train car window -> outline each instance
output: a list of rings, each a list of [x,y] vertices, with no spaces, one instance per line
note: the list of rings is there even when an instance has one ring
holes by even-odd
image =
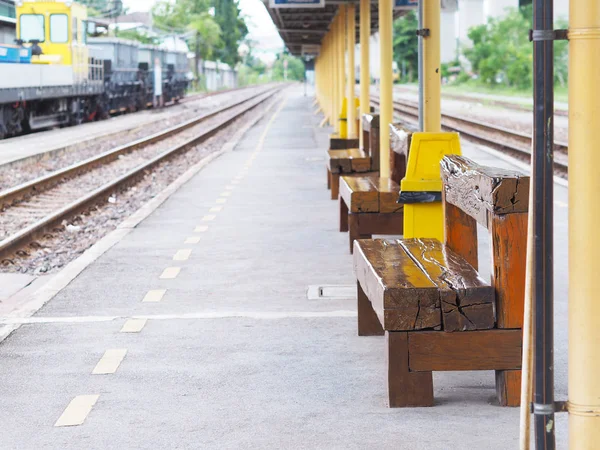
[[[68,16],[65,14],[51,14],[50,17],[50,41],[54,43],[66,43],[69,41]]]
[[[39,14],[22,14],[20,17],[19,29],[20,27],[20,39],[26,42],[36,40],[40,42],[45,42],[45,25],[44,16]]]

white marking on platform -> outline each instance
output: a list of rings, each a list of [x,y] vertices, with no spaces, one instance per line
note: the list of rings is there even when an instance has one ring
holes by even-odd
[[[216,203],[221,204],[223,204],[227,202],[227,199],[225,198],[218,198],[216,201]]]
[[[180,267],[169,267],[165,269],[164,270],[160,277],[162,279],[172,279],[176,278],[179,274],[181,269]]]
[[[166,289],[160,289],[156,290],[149,290],[143,299],[142,302],[160,302],[165,294],[166,293]]]
[[[223,207],[221,206],[216,206],[211,208],[210,208],[209,212],[218,212],[222,211]]]
[[[70,317],[50,317],[0,318],[0,324],[32,324],[79,323],[96,323],[127,319],[127,321],[120,332],[138,332],[144,326],[147,320],[174,320],[215,319],[244,318],[260,320],[270,320],[300,318],[352,318],[357,316],[357,312],[353,310],[337,310],[335,311],[306,311],[302,312],[268,311],[208,311],[175,315],[138,315],[130,317],[112,316],[92,316]],[[133,329],[135,324],[139,330],[133,331],[127,331]],[[141,321],[141,328],[139,326]]]
[[[201,225],[203,226],[197,226],[194,231],[199,233],[200,232],[205,232],[207,231],[209,227],[207,226]]]
[[[227,197],[231,196],[231,192],[225,191],[227,192],[223,192],[219,195],[222,197]]]
[[[142,331],[146,324],[147,320],[146,318],[131,318],[126,321],[120,331],[122,333],[138,333]]]
[[[191,255],[192,251],[191,249],[181,249],[177,251],[173,257],[174,262],[175,261],[185,261],[189,259]]]
[[[556,200],[558,201],[555,201],[555,204],[560,207],[564,208],[568,208],[568,203],[567,203],[560,201]]]
[[[78,395],[71,401],[55,424],[54,427],[65,427],[82,425],[96,403],[100,395]]]
[[[127,353],[127,349],[110,349],[105,352],[103,356],[97,364],[91,374],[98,375],[113,374],[116,372]]]
[[[205,215],[202,219],[202,221],[213,221],[216,217],[216,215],[212,215],[213,214],[209,215]]]

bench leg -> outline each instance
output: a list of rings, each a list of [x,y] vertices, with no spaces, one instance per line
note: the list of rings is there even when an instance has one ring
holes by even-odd
[[[390,332],[386,331],[386,353],[388,369],[388,395],[390,407],[418,407],[433,406],[434,402],[433,397],[433,381],[431,372],[409,372],[409,357],[408,336],[408,332]]]
[[[336,200],[338,199],[339,191],[339,186],[340,174],[335,173],[331,173],[331,198],[332,200]]]
[[[349,246],[351,255],[353,252],[353,244],[355,240],[360,239],[371,239],[373,235],[367,234],[360,234],[359,221],[359,215],[354,213],[349,213],[348,216],[349,241]]]
[[[328,167],[327,170],[327,189],[330,190],[331,188],[331,173]]]
[[[358,302],[357,306],[358,318],[358,336],[380,336],[384,335],[384,331],[378,317],[373,308],[371,303],[359,283],[357,280],[357,294]]]
[[[341,232],[348,232],[349,229],[348,224],[348,217],[349,211],[347,206],[344,200],[341,196],[339,199],[339,215],[340,213],[339,221],[340,227],[339,225],[340,231]]]
[[[496,388],[498,400],[501,406],[520,406],[521,378],[521,370],[496,370]]]

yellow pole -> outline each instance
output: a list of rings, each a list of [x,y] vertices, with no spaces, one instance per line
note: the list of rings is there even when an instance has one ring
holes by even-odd
[[[600,303],[598,296],[597,278],[600,271],[600,235],[597,230],[600,219],[600,209],[598,205],[600,155],[597,146],[600,117],[600,84],[597,77],[600,72],[600,3],[596,0],[571,0],[570,8],[569,133],[569,353],[568,394],[569,400],[569,449],[574,450],[597,448],[600,441],[600,329]]]
[[[360,72],[360,111],[361,117],[359,134],[360,146],[362,149],[364,145],[363,138],[363,132],[362,115],[370,112],[370,81],[369,58],[369,46],[371,18],[370,4],[370,0],[360,0],[360,43],[361,57]]]
[[[392,122],[393,118],[393,78],[392,80],[393,36],[392,26],[393,18],[393,0],[379,0],[379,23],[380,45],[380,177],[385,178],[390,178],[390,159],[389,155],[390,149],[389,126]]]
[[[356,121],[355,92],[355,84],[356,80],[355,71],[356,22],[355,18],[356,14],[355,4],[349,4],[347,7],[347,52],[348,56],[347,73],[347,119],[348,139],[357,138]]]
[[[339,29],[337,16],[332,25],[332,87],[332,97],[333,103],[331,120],[335,133],[339,135],[339,121],[338,119],[339,109],[338,105],[340,100],[338,95],[339,91],[337,87],[339,76],[338,77],[339,60],[339,56],[337,51],[338,47],[338,33]]]
[[[338,60],[338,66],[337,70],[338,78],[337,82],[338,108],[338,112],[336,116],[336,122],[338,122],[338,129],[341,129],[341,124],[340,119],[342,111],[342,107],[345,96],[345,31],[346,5],[339,5],[337,42],[338,44],[337,50]],[[341,133],[340,137],[347,138],[347,134],[345,135]]]
[[[440,50],[441,43],[440,36],[441,6],[440,0],[424,0],[423,24],[423,28],[429,29],[430,36],[423,38],[424,84],[424,108],[423,112],[425,132],[441,132],[441,93]]]

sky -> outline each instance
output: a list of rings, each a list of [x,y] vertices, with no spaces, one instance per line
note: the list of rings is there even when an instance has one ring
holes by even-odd
[[[240,9],[245,17],[249,30],[249,39],[254,42],[253,51],[255,55],[268,63],[273,61],[276,54],[283,50],[283,43],[266,9],[261,0],[239,0]],[[131,12],[136,11],[150,11],[157,0],[124,0],[124,4]]]

